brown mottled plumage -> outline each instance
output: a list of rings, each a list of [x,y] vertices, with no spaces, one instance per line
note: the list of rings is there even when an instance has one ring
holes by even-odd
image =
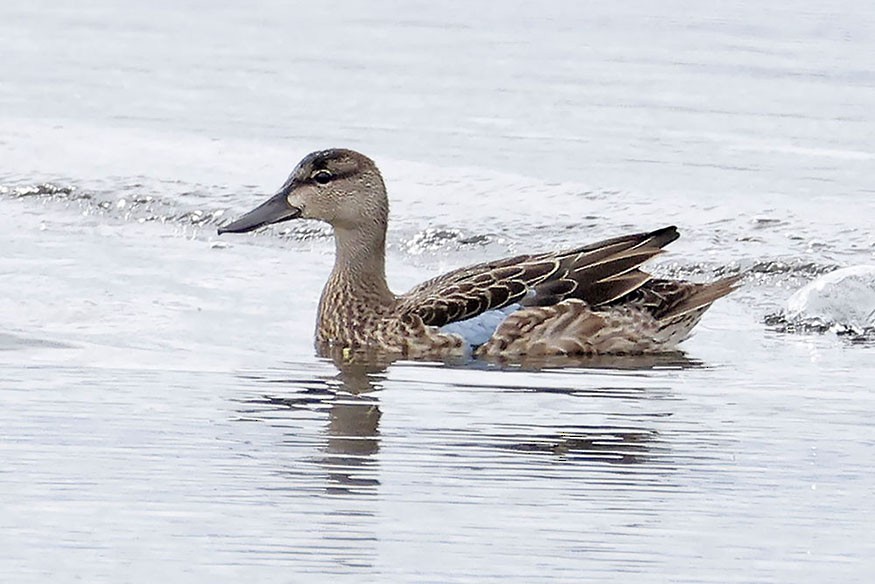
[[[654,279],[639,266],[662,252],[662,248],[679,237],[675,226],[619,237],[565,251],[518,256],[462,268],[427,281],[398,297],[389,290],[385,276],[385,241],[388,218],[388,202],[384,182],[374,162],[352,150],[334,149],[311,153],[298,164],[278,193],[256,209],[220,229],[218,233],[250,231],[264,225],[297,218],[319,219],[334,226],[336,251],[335,266],[321,295],[315,340],[322,351],[340,348],[372,351],[416,358],[434,358],[466,351],[467,341],[459,334],[441,331],[441,327],[475,318],[494,310],[507,309],[510,313],[475,351],[477,356],[498,357],[620,353],[647,353],[669,351],[686,338],[712,302],[734,290],[738,276],[706,284]]]

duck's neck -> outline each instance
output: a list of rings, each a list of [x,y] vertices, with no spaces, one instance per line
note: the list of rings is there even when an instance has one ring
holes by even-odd
[[[394,297],[389,290],[385,275],[385,245],[386,235],[385,226],[369,231],[358,229],[335,228],[336,257],[334,267],[329,281],[341,283],[346,287],[381,300]]]
[[[334,267],[322,294],[319,309],[319,321],[317,325],[317,336],[325,340],[347,342],[355,329],[373,319],[378,318],[392,308],[396,299],[388,287],[385,275],[385,243],[386,233],[384,224],[375,224],[373,229],[347,229],[335,226],[336,257]]]

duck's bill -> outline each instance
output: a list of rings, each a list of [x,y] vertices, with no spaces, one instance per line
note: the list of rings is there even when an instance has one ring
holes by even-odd
[[[282,191],[259,206],[230,223],[217,229],[219,234],[228,233],[242,233],[251,231],[263,226],[290,220],[299,217],[302,211],[300,208],[289,205],[286,195]]]

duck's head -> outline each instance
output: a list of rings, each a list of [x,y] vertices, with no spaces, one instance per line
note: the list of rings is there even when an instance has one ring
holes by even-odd
[[[388,215],[388,203],[384,184],[378,169],[371,159],[355,151],[344,149],[330,149],[311,153],[302,159],[276,194],[259,206],[218,230],[219,234],[248,232],[263,226],[299,218],[320,220],[329,223],[337,229],[385,228]]]

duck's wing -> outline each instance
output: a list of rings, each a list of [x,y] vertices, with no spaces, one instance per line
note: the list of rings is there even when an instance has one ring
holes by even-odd
[[[672,226],[653,231],[623,236],[560,252],[525,255],[474,265],[448,273],[418,285],[399,299],[399,311],[403,314],[416,314],[428,326],[440,326],[471,318],[490,310],[499,309],[514,303],[526,306],[549,306],[570,298],[582,300],[590,306],[608,304],[638,289],[650,279],[650,275],[638,269],[640,265],[660,253],[662,248],[679,237],[676,227]]]

